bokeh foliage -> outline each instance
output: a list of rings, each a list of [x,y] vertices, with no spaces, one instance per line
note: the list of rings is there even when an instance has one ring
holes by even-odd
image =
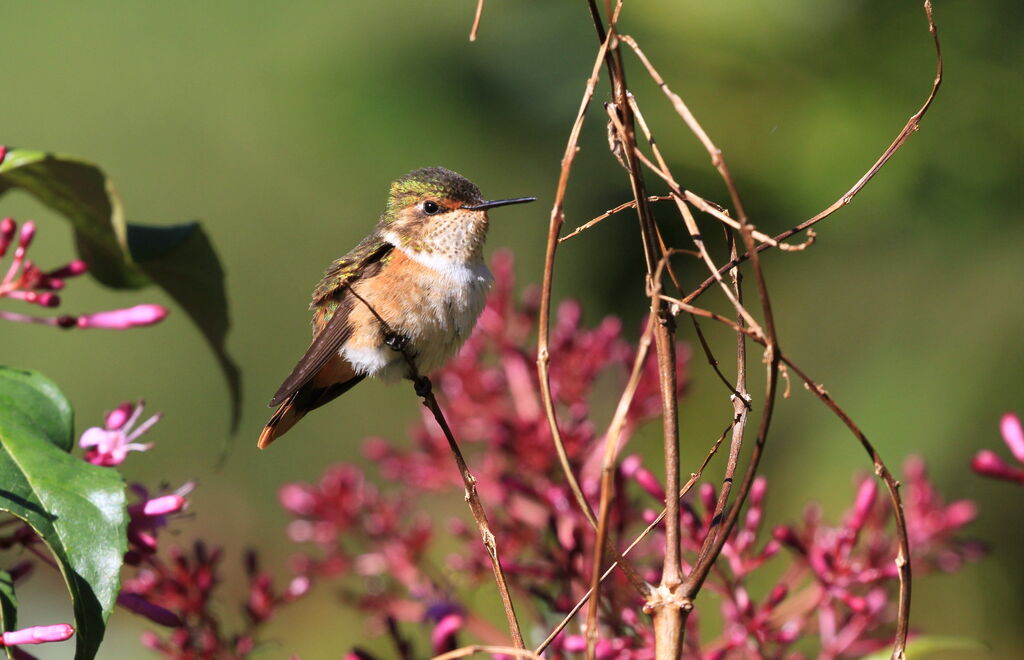
[[[359,440],[369,434],[399,435],[418,408],[411,390],[368,383],[268,451],[257,453],[253,440],[268,411],[262,406],[309,340],[305,304],[321,269],[367,233],[381,210],[388,180],[418,166],[441,164],[468,175],[491,197],[536,194],[541,202],[496,216],[488,245],[515,249],[521,283],[539,279],[547,216],[566,134],[592,61],[593,37],[583,3],[487,3],[478,43],[466,39],[474,3],[262,3],[148,4],[62,1],[0,7],[7,64],[0,79],[0,142],[82,155],[105,166],[134,217],[160,225],[201,218],[226,270],[233,325],[228,345],[242,367],[245,393],[241,432],[223,471],[213,469],[228,432],[229,399],[203,340],[178,313],[157,327],[129,333],[68,333],[4,325],[4,363],[38,369],[60,382],[78,412],[78,433],[121,400],[144,396],[167,415],[154,438],[162,449],[129,465],[143,481],[199,479],[191,529],[236,553],[251,543],[285,555],[275,488],[286,480],[313,479],[327,462],[357,456]],[[766,256],[782,343],[842,403],[894,466],[908,453],[923,453],[947,496],[976,498],[983,514],[973,530],[995,548],[989,559],[956,575],[915,584],[915,622],[933,630],[985,640],[996,659],[1024,653],[1024,580],[1019,561],[1024,535],[1012,487],[975,478],[965,466],[978,447],[999,447],[997,424],[1003,410],[1023,411],[1022,196],[1022,5],[1004,0],[987,3],[937,3],[948,78],[922,129],[854,202],[820,227],[818,245],[803,254]],[[621,28],[634,35],[726,153],[754,223],[769,233],[787,228],[833,201],[861,175],[925,97],[933,73],[932,54],[918,2],[819,3],[801,0],[712,3],[627,2]],[[842,428],[800,390],[781,406],[765,472],[774,482],[769,521],[815,497],[829,505],[849,500],[853,471],[870,467]],[[564,248],[556,277],[557,293],[582,297],[591,319],[613,312],[638,319],[644,304],[637,274],[643,259],[633,219],[623,215]],[[579,224],[630,196],[620,169],[607,155],[601,107],[589,119],[569,196],[568,225]],[[673,117],[628,57],[632,83],[665,152],[687,186],[713,199],[726,197],[704,153]],[[323,592],[278,622],[284,652],[319,658],[358,634]],[[703,372],[682,407],[682,429],[696,458],[728,413],[728,401],[712,377]],[[37,258],[67,259],[73,247],[65,225],[25,195],[5,195],[0,213],[41,221]],[[80,281],[66,304],[69,313],[113,304],[118,294]],[[110,654],[137,652],[137,621],[115,614],[107,641]],[[26,589],[18,591],[24,615],[34,610]],[[67,604],[37,594],[36,608]],[[657,445],[657,428],[638,440]],[[341,622],[324,630],[325,616]],[[152,302],[174,303],[156,292]]]

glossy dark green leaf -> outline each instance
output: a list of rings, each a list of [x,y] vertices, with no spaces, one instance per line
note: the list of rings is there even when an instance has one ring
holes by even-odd
[[[0,366],[0,407],[12,415],[23,415],[25,424],[34,428],[49,442],[66,452],[70,452],[74,446],[73,429],[73,412],[69,403],[55,383],[38,372],[18,370]]]
[[[13,578],[7,571],[0,570],[0,631],[7,632],[15,630],[17,626],[17,601],[14,589]],[[4,647],[7,656],[10,660],[14,660],[13,649],[9,647]]]
[[[29,523],[50,550],[63,575],[72,598],[76,632],[76,660],[89,660],[95,656],[105,631],[106,622],[114,606],[120,585],[120,572],[126,547],[127,511],[123,480],[116,470],[94,466],[65,452],[34,423],[38,411],[32,404],[22,405],[19,399],[11,399],[0,410],[0,508]],[[15,385],[48,382],[39,375],[0,367],[0,387],[11,392]],[[54,390],[40,391],[40,396],[54,397]]]
[[[122,202],[112,183],[98,166],[75,157],[11,148],[0,166],[0,196],[11,189],[21,189],[67,218],[72,225],[79,254],[89,265],[89,272],[99,281],[109,287],[120,289],[140,288],[154,283],[166,290],[197,325],[213,350],[228,383],[232,407],[231,428],[236,427],[240,412],[240,381],[238,368],[227,352],[225,343],[230,324],[224,282],[224,271],[209,239],[197,223],[161,227],[126,223]]]
[[[230,323],[224,281],[224,274],[210,240],[197,222],[169,227],[154,227],[130,224],[128,228],[128,241],[131,251],[146,274],[173,297],[192,318],[213,350],[228,382],[232,406],[232,429],[237,426],[240,409],[240,372],[226,350],[225,341]]]

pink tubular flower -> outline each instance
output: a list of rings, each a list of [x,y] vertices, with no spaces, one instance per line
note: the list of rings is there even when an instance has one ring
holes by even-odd
[[[0,646],[12,646],[64,641],[70,638],[76,632],[70,624],[57,624],[46,626],[35,626],[15,631],[3,633],[0,637]]]
[[[167,308],[154,304],[141,304],[130,308],[100,312],[84,315],[77,318],[76,324],[78,328],[113,329],[118,330],[153,325],[163,320],[168,314]]]
[[[133,441],[150,429],[161,417],[160,413],[155,414],[133,430],[132,428],[141,415],[144,405],[141,401],[136,405],[125,403],[107,415],[104,428],[92,427],[86,430],[80,438],[80,446],[86,449],[85,460],[96,465],[107,466],[119,465],[124,461],[129,451],[146,451],[152,447],[151,443],[137,443]]]
[[[980,450],[971,462],[971,468],[980,475],[1013,482],[1024,485],[1024,429],[1021,424],[1020,418],[1014,413],[1005,413],[1002,417],[1000,423],[1000,429],[1003,440],[1016,460],[1023,465],[1019,466],[1012,466],[991,450]]]
[[[450,613],[442,618],[436,625],[431,634],[431,641],[435,653],[443,653],[455,648],[455,636],[462,627],[465,619],[461,613]]]

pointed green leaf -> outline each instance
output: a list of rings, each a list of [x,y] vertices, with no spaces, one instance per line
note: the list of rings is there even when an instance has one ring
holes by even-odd
[[[72,225],[79,254],[89,265],[89,272],[104,285],[118,289],[143,287],[154,283],[165,289],[188,314],[201,331],[213,350],[228,383],[232,407],[232,429],[237,426],[241,400],[239,370],[227,352],[225,344],[230,323],[222,267],[210,241],[197,223],[160,227],[127,223],[121,201],[112,183],[97,165],[78,158],[22,149],[10,149],[0,167],[0,196],[12,189],[24,190],[68,219]]]
[[[0,629],[4,632],[9,632],[15,630],[17,625],[17,600],[15,594],[13,580],[12,576],[6,571],[0,570]],[[11,647],[3,647],[9,660],[14,660],[13,650]]]
[[[38,412],[31,402],[23,405],[19,399],[10,399],[0,409],[0,508],[23,520],[33,528],[50,550],[63,575],[72,598],[76,631],[76,660],[90,660],[95,657],[120,587],[120,571],[126,546],[127,511],[123,480],[116,470],[94,466],[65,452],[35,423]],[[0,367],[0,387],[10,393],[17,385],[50,382],[37,374]],[[50,398],[61,394],[50,390],[38,395]]]
[[[228,382],[232,405],[231,427],[236,429],[239,417],[241,396],[239,369],[227,353],[225,341],[229,327],[228,304],[224,284],[224,274],[210,241],[198,222],[168,227],[156,227],[128,224],[128,242],[131,252],[147,275],[170,294],[192,318],[213,350]]]
[[[17,370],[8,368],[0,368],[0,407],[13,415],[26,415],[25,424],[38,430],[41,436],[65,452],[70,452],[74,446],[73,429],[73,412],[69,403],[55,383],[38,372]]]

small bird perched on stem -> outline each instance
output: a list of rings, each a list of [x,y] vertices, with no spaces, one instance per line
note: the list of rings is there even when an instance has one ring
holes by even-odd
[[[314,340],[269,403],[279,407],[261,432],[257,446],[265,448],[312,410],[333,400],[369,376],[392,381],[412,376],[405,355],[409,356],[419,374],[426,374],[442,366],[468,338],[483,307],[493,278],[483,259],[483,246],[488,227],[488,208],[533,201],[532,197],[485,201],[476,185],[455,172],[438,167],[415,170],[392,183],[385,209],[373,231],[345,256],[333,262],[312,294]]]

